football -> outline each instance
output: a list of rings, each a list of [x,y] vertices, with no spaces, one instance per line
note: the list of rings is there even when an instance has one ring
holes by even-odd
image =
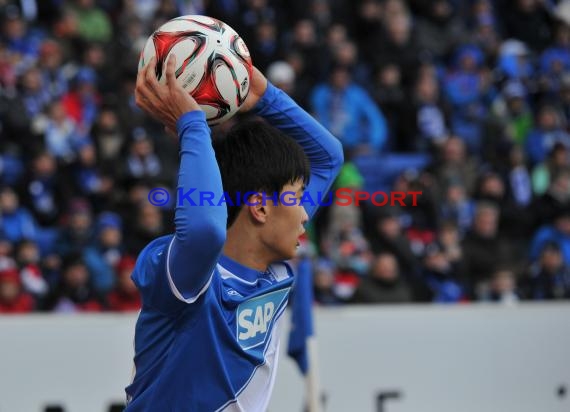
[[[176,57],[176,76],[182,87],[190,93],[206,113],[208,124],[215,125],[223,122],[235,115],[249,94],[252,71],[252,63],[250,53],[243,39],[228,25],[211,17],[195,15],[188,15],[175,18],[160,26],[148,39],[140,56],[138,70],[140,71],[151,58],[156,56],[156,75],[160,83],[164,82],[167,58],[173,53]]]

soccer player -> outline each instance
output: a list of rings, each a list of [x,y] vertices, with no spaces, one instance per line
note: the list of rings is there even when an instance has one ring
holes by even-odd
[[[186,412],[231,411],[264,412],[269,402],[276,374],[283,314],[295,275],[286,261],[294,257],[305,224],[316,212],[318,204],[302,204],[301,197],[306,190],[314,200],[319,192],[324,196],[338,173],[343,161],[341,143],[255,68],[248,99],[241,110],[249,110],[267,120],[242,123],[231,130],[226,137],[213,145],[204,111],[178,84],[174,75],[175,61],[170,57],[166,70],[166,84],[162,85],[156,81],[154,58],[138,75],[136,90],[137,104],[171,131],[176,131],[180,144],[180,160],[174,234],[158,238],[146,246],[139,256],[132,277],[142,295],[143,306],[136,324],[133,382],[126,388],[127,412],[160,411]],[[200,201],[200,192],[214,193],[212,204]],[[288,203],[272,200],[272,193],[294,192],[283,197]],[[237,197],[253,191],[246,204]],[[217,205],[225,193],[230,195],[227,204]]]

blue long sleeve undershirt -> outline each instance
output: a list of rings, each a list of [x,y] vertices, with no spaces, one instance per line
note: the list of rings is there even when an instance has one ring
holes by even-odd
[[[227,208],[215,205],[223,195],[223,188],[220,174],[211,141],[209,129],[203,112],[188,112],[179,119],[177,126],[180,139],[180,165],[178,181],[178,194],[196,188],[195,194],[204,191],[214,193],[214,206],[207,203],[195,206],[184,199],[178,198],[175,214],[176,231],[169,251],[168,268],[175,287],[183,299],[190,303],[208,283],[223,247],[226,237]],[[303,148],[309,159],[311,170],[310,182],[306,190],[310,194],[312,199],[317,199],[317,193],[325,194],[330,188],[339,172],[343,162],[343,155],[341,143],[312,117],[302,109],[286,94],[269,83],[265,93],[254,109],[254,113],[264,118],[271,124],[298,142]],[[306,211],[310,218],[314,215],[319,205],[305,205]]]

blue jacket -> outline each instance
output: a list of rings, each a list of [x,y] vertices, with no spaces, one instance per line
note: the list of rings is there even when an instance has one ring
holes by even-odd
[[[350,85],[337,96],[332,87],[327,84],[321,84],[314,89],[311,98],[311,106],[317,120],[342,142],[343,147],[349,149],[361,144],[368,144],[377,151],[381,151],[386,142],[388,132],[385,118],[375,103],[364,89],[354,84]],[[338,97],[338,114],[333,116],[334,103]]]

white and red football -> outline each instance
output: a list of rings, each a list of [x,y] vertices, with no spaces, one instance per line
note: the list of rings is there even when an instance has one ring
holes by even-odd
[[[196,15],[187,15],[175,18],[162,25],[149,37],[141,54],[138,68],[139,72],[153,56],[157,57],[156,75],[160,82],[165,81],[166,62],[170,54],[175,54],[177,63],[176,76],[181,85],[193,96],[205,112],[209,125],[220,124],[232,117],[239,109],[249,94],[252,71],[252,63],[249,51],[244,41],[230,26],[214,18]]]

